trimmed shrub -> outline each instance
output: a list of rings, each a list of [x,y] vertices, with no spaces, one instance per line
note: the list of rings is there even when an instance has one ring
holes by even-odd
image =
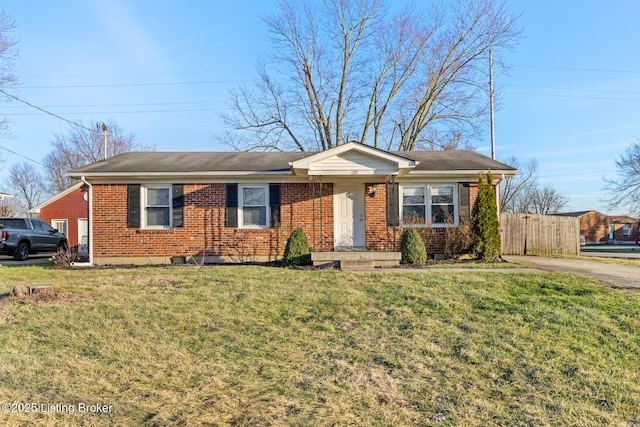
[[[478,195],[473,207],[472,213],[471,224],[474,242],[473,240],[472,250],[476,257],[482,260],[493,261],[499,258],[501,250],[500,231],[497,209],[496,195],[493,188],[491,175],[489,172],[486,183],[485,183],[481,174],[478,183],[479,187],[478,191]]]
[[[409,228],[404,231],[401,240],[401,262],[404,264],[425,264],[427,253],[424,243],[419,234],[414,228]]]
[[[288,266],[309,265],[311,264],[311,249],[306,235],[301,227],[298,227],[292,232],[287,241],[286,244],[283,257],[283,263]]]

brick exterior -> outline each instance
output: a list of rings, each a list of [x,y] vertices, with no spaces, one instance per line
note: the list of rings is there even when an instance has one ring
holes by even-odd
[[[590,211],[579,214],[566,214],[573,216],[578,216],[580,221],[580,232],[584,237],[586,243],[603,243],[613,241],[625,242],[634,241],[640,235],[639,230],[639,221],[633,218],[620,216],[611,216],[595,211]],[[623,233],[624,224],[629,224],[629,235],[625,236]],[[612,224],[614,228],[614,237],[610,240],[610,227]]]
[[[288,237],[293,229],[299,226],[303,228],[314,251],[333,251],[334,236],[333,199],[333,184],[322,184],[322,196],[319,184],[301,183],[281,183],[281,222],[277,227],[265,229],[248,229],[225,227],[226,184],[184,184],[184,227],[165,230],[152,230],[127,227],[127,184],[93,184],[93,216],[92,233],[94,258],[137,258],[206,257],[232,258],[238,261],[249,261],[258,257],[276,260],[281,257]],[[366,183],[365,191],[366,250],[385,251],[399,250],[403,228],[387,226],[385,185],[380,183]],[[433,254],[444,252],[445,230],[441,228],[422,229],[428,253]],[[477,192],[472,183],[470,190],[470,205],[474,202]],[[372,185],[376,186],[375,196],[371,196]]]
[[[127,227],[127,185],[122,184],[104,185],[97,184],[93,186],[93,243],[94,257],[154,257],[193,256],[234,257],[239,260],[249,260],[255,257],[267,257],[275,259],[281,256],[288,236],[295,227],[302,226],[314,250],[333,251],[333,188],[331,184],[323,184],[323,194],[320,198],[320,186],[303,183],[282,183],[281,188],[281,222],[278,227],[266,229],[246,229],[225,227],[225,210],[226,190],[224,184],[184,184],[184,227],[165,230],[151,230]]]
[[[84,219],[88,218],[88,203],[83,198],[87,189],[83,186],[78,189],[40,208],[40,219],[50,224],[52,220],[67,220],[68,229],[66,235],[70,246],[74,247],[78,245],[78,219]]]

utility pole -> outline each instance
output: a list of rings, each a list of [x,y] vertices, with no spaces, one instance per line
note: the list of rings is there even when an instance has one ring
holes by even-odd
[[[492,51],[490,49],[489,54],[489,75],[490,97],[490,117],[491,139],[491,151],[492,159],[494,160],[496,159],[495,148],[495,139],[494,116],[494,93],[492,73],[493,65],[492,55]]]
[[[106,162],[107,158],[107,126],[103,123],[102,122],[102,127],[104,138],[104,159]]]

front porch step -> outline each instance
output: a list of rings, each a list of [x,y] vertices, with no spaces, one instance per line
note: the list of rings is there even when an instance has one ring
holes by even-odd
[[[340,268],[370,268],[375,267],[399,265],[401,257],[400,252],[366,251],[340,251],[336,252],[311,252],[311,258],[314,266],[321,265],[333,262],[340,262]]]

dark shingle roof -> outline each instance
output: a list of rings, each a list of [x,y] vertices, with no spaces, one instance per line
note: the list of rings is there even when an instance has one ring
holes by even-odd
[[[223,172],[249,172],[253,171],[267,173],[285,173],[291,169],[288,163],[315,154],[311,152],[129,152],[72,170],[69,174],[73,176],[92,175],[120,175],[145,173],[190,174],[201,172],[205,173],[214,171]],[[496,171],[516,171],[516,169],[472,151],[438,151],[416,152],[393,152],[392,154],[418,161],[415,171],[473,171],[490,169]]]

